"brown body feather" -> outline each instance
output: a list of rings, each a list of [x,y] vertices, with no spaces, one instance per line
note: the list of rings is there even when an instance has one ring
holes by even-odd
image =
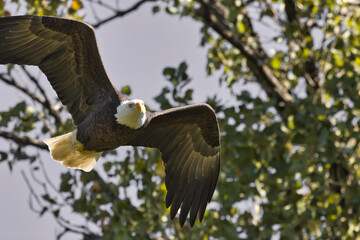
[[[92,151],[102,151],[114,149],[120,146],[129,145],[129,142],[138,134],[139,130],[135,130],[133,129],[117,123],[114,116],[116,112],[116,108],[121,102],[115,103],[115,104],[111,102],[97,108],[95,108],[93,112],[78,125],[78,131],[77,138],[80,142],[84,144],[85,149]]]
[[[166,199],[166,207],[171,206],[170,214],[173,219],[181,205],[180,222],[183,225],[190,211],[190,225],[193,227],[197,214],[201,222],[207,204],[211,199],[216,186],[220,167],[220,149],[219,130],[216,116],[211,107],[206,104],[198,104],[171,109],[157,113],[147,113],[147,120],[141,128],[135,130],[117,123],[114,116],[117,106],[127,98],[114,88],[105,71],[99,54],[93,29],[85,23],[60,18],[39,16],[20,16],[14,17],[0,18],[0,64],[8,63],[32,65],[37,65],[45,74],[61,101],[65,105],[72,116],[74,124],[77,125],[76,140],[69,134],[61,141],[75,141],[77,147],[68,151],[83,151],[82,146],[96,162],[99,152],[116,148],[123,145],[143,146],[157,148],[162,152],[166,176],[165,181],[168,192]]]

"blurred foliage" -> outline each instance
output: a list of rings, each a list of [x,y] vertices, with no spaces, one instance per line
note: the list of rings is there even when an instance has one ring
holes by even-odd
[[[49,1],[41,0],[21,0],[23,1],[15,0],[0,0],[0,16],[8,16],[16,14],[44,15],[64,16],[76,19],[81,19],[78,15],[78,11],[83,8],[83,0],[47,0]]]
[[[163,180],[164,173],[159,152],[155,150],[138,148],[127,151],[125,159],[113,152],[102,159],[104,171],[86,173],[78,171],[68,171],[61,176],[61,184],[52,191],[45,187],[38,214],[51,213],[67,231],[81,233],[89,239],[262,239],[354,239],[360,234],[359,193],[360,175],[359,140],[360,94],[360,8],[358,1],[344,0],[278,0],[266,1],[220,0],[216,1],[196,0],[151,0],[153,13],[165,12],[171,15],[191,18],[202,23],[200,44],[208,49],[206,70],[209,75],[220,73],[220,83],[228,85],[229,93],[236,100],[222,105],[222,96],[214,96],[207,100],[218,114],[222,137],[222,166],[216,191],[202,223],[196,223],[192,230],[187,225],[181,229],[177,221],[169,221],[169,214],[164,205],[166,191]],[[27,100],[0,114],[0,128],[41,139],[44,134],[57,134],[70,129],[71,125],[55,124],[48,110],[37,110],[33,113],[25,111],[31,104]],[[85,14],[91,14],[91,4],[111,9],[106,1],[25,1],[0,1],[0,12],[3,16],[12,14],[9,5],[15,4],[30,14],[58,15],[75,18],[81,18],[80,10]],[[191,79],[187,72],[187,64],[183,62],[177,67],[166,67],[163,72],[167,85],[155,98],[161,109],[192,103],[193,90],[187,86]],[[0,162],[7,160],[10,166],[14,160],[24,159],[23,146],[11,144],[11,149],[1,149]],[[80,227],[67,221],[64,208],[69,208],[90,223]],[[245,92],[244,87],[255,82],[258,89]],[[31,155],[33,170],[39,172],[39,163]],[[280,85],[292,98],[283,98],[284,94],[277,90]],[[126,85],[121,91],[130,95],[132,90]],[[115,2],[112,13],[116,14],[118,10]],[[54,127],[53,133],[47,124]]]

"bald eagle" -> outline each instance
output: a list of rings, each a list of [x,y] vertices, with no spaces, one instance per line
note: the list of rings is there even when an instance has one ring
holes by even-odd
[[[165,168],[165,183],[168,191],[166,197],[166,208],[171,206],[170,215],[173,220],[181,205],[179,220],[182,227],[190,211],[190,225],[193,226],[197,216],[202,221],[206,206],[211,199],[215,189],[218,178],[220,165],[220,146],[218,122],[214,111],[208,104],[197,104],[175,108],[153,113],[146,111],[143,100],[129,100],[113,86],[107,75],[100,57],[93,28],[86,23],[62,18],[41,16],[16,16],[0,18],[0,64],[8,64],[37,65],[46,76],[61,101],[67,108],[72,117],[76,130],[63,135],[44,140],[48,146],[53,159],[60,162],[67,167],[91,171],[104,150],[109,150],[126,145],[158,148],[162,154],[162,158]]]

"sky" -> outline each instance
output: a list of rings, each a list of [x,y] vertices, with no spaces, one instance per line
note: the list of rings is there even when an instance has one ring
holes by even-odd
[[[200,32],[201,24],[195,22],[190,19],[173,16],[161,12],[155,15],[152,14],[151,9],[152,4],[146,4],[137,11],[124,17],[112,21],[98,28],[96,32],[100,53],[107,72],[115,87],[120,88],[126,85],[130,85],[132,89],[131,98],[140,98],[153,109],[159,109],[152,97],[159,94],[166,81],[162,74],[163,69],[167,66],[177,67],[184,59],[189,65],[188,73],[193,80],[189,86],[194,88],[194,103],[206,101],[206,97],[219,93],[224,102],[231,101],[224,86],[219,86],[218,76],[208,77],[205,71],[207,50],[200,47]],[[47,239],[54,239],[60,229],[51,215],[46,214],[41,218],[30,210],[28,203],[29,199],[29,190],[21,174],[21,170],[28,174],[28,164],[16,163],[13,172],[9,171],[7,164],[0,164],[0,225],[1,238],[9,240],[16,239],[38,240]],[[16,103],[22,100],[22,95],[13,91],[0,83],[0,111],[7,110],[8,106]],[[48,153],[44,151],[41,156],[48,172],[55,184],[59,182],[60,174],[65,168],[51,159]],[[49,84],[48,86],[49,94],[55,94]],[[4,140],[0,139],[0,150],[4,144]],[[98,164],[95,169],[102,169],[102,164]],[[89,23],[93,23],[92,19],[85,18]],[[70,234],[66,239],[74,239]]]

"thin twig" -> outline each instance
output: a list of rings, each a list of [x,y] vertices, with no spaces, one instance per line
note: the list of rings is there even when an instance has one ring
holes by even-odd
[[[38,159],[42,173],[46,181],[46,183],[50,185],[50,186],[53,190],[54,191],[59,194],[64,202],[65,202],[65,201],[63,197],[58,191],[59,191],[55,186],[49,177],[46,171],[45,172],[45,167],[43,162],[40,158]]]
[[[0,80],[9,85],[12,86],[26,94],[29,97],[33,100],[39,103],[47,109],[48,109],[50,114],[56,119],[56,121],[62,124],[62,121],[60,116],[57,110],[53,109],[50,104],[50,103],[40,98],[35,94],[30,91],[26,88],[19,84],[18,82],[11,78],[10,80],[5,74],[0,74]]]
[[[38,81],[35,77],[31,75],[29,71],[28,72],[26,68],[24,67],[26,66],[20,66],[20,67],[27,76],[36,86],[40,92],[43,96],[46,102],[47,101],[48,101],[47,95],[46,94],[42,87],[40,85]]]
[[[50,212],[51,212],[54,217],[55,221],[65,230],[63,234],[59,234],[60,236],[59,240],[66,232],[70,232],[79,234],[83,235],[87,235],[91,234],[91,232],[86,226],[82,225],[76,225],[72,223],[60,215],[59,214],[55,215],[55,211],[60,210],[60,208],[64,205],[57,203],[59,202],[55,202],[55,204],[51,204],[48,206],[44,205],[42,200],[40,199],[39,195],[37,195],[29,180],[23,170],[21,172],[24,179],[29,189],[30,193],[31,196],[35,199],[37,203],[40,207],[42,209],[46,208]],[[36,178],[35,179],[31,170],[32,176],[32,177],[43,189],[45,193],[46,194],[50,196],[50,195],[46,187],[46,183],[41,181]],[[33,208],[31,209],[38,213],[41,212],[36,210]]]
[[[137,9],[143,4],[147,2],[153,1],[151,0],[142,0],[138,2],[131,7],[126,10],[120,11],[122,10],[117,10],[114,15],[111,16],[92,25],[95,28],[97,28],[102,25],[118,17],[122,17],[129,13]]]
[[[36,86],[41,93],[43,95],[44,99],[43,103],[42,103],[45,108],[49,110],[50,113],[55,119],[58,124],[63,125],[63,123],[58,111],[56,110],[52,107],[50,102],[45,91],[39,83],[37,79],[28,72],[24,66],[21,66],[22,69],[27,76]]]
[[[38,117],[44,125],[44,127],[48,129],[50,131],[51,135],[55,135],[57,131],[56,130],[55,128],[54,128],[50,125],[49,124],[46,120],[47,119],[44,119],[39,113],[40,117],[39,115]]]
[[[37,194],[36,195],[34,190],[33,188],[30,183],[30,182],[25,173],[24,170],[21,170],[21,173],[24,180],[27,186],[30,191],[30,195],[33,196],[36,201],[39,205],[40,206],[42,206],[41,201],[38,195]]]
[[[104,180],[98,173],[97,171],[93,170],[92,171],[94,174],[94,178],[95,176],[96,181],[98,181],[101,187],[102,191],[103,192],[108,194],[109,196],[113,201],[118,200],[119,200],[119,196],[115,195],[111,190],[109,187],[109,186]]]
[[[218,18],[218,14],[214,13],[216,11],[208,0],[196,0],[201,4],[204,9],[198,12],[199,16],[203,18],[218,34],[228,41],[235,47],[239,49],[240,51],[248,61],[248,65],[251,70],[256,74],[261,84],[268,95],[276,98],[279,104],[293,101],[293,98],[286,87],[281,83],[273,73],[269,66],[264,63],[263,58],[242,42],[236,34],[234,34],[233,30],[222,21],[222,19]],[[282,106],[277,106],[280,108]]]
[[[92,13],[92,14],[94,17],[96,21],[100,21],[100,20],[99,16],[98,16],[96,11],[93,5],[93,1],[90,1],[90,5],[89,3],[90,7],[90,9]]]
[[[87,0],[91,3],[94,3],[98,5],[100,5],[100,6],[112,11],[116,11],[116,9],[112,6],[108,4],[103,2],[104,1],[96,0],[97,1],[91,0]]]
[[[11,86],[12,86],[26,94],[28,96],[35,101],[43,105],[45,104],[44,101],[35,94],[31,92],[26,88],[22,86],[17,82],[13,79],[11,79],[7,78],[4,74],[0,74],[0,80],[1,80],[5,83]]]

